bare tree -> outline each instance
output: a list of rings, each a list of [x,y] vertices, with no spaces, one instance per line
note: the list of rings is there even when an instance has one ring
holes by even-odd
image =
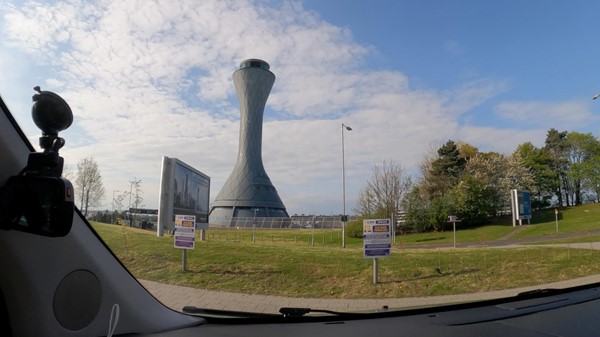
[[[98,206],[104,196],[105,190],[103,186],[102,179],[97,162],[91,157],[83,158],[77,165],[77,177],[75,180],[75,192],[79,201],[79,206],[84,216],[87,216],[89,208],[92,207]]]
[[[135,219],[133,213],[131,213],[131,208],[138,209],[144,207],[142,194],[143,192],[141,188],[141,179],[134,178],[130,182],[129,202],[130,220],[130,226],[133,226]]]
[[[401,166],[391,161],[384,161],[382,165],[377,165],[373,167],[372,175],[358,195],[355,211],[360,214],[367,215],[375,215],[385,217],[390,217],[397,212],[401,201],[412,185],[410,178],[405,175]]]
[[[133,208],[139,208],[144,207],[143,200],[144,200],[142,196],[143,192],[141,188],[141,179],[133,178],[134,179],[130,181],[130,201],[129,199],[130,207],[133,205]]]

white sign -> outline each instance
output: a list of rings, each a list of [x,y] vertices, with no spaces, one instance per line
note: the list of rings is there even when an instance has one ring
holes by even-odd
[[[174,246],[175,248],[188,249],[194,249],[195,243],[195,223],[196,217],[193,215],[175,215],[175,225]]]
[[[390,219],[371,219],[367,220],[363,220],[363,230],[364,252],[364,257],[368,258],[389,257],[391,252],[391,223]]]

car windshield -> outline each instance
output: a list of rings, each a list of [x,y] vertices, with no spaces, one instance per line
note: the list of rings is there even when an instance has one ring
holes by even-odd
[[[377,311],[506,297],[537,289],[558,288],[600,282],[600,153],[597,60],[598,2],[498,1],[317,1],[204,1],[7,1],[0,3],[0,95],[35,148],[40,134],[30,117],[32,87],[61,94],[73,111],[74,123],[60,135],[65,139],[63,176],[73,183],[77,208],[125,267],[161,302],[176,310],[191,308],[274,313],[285,307],[349,311]]]

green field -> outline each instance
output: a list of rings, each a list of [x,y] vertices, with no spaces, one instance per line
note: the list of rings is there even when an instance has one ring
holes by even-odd
[[[588,204],[580,206],[558,209],[558,233],[579,233],[583,236],[589,235],[591,231],[596,231],[600,230],[600,204]],[[534,213],[533,226],[515,235],[514,239],[537,237],[539,238],[552,235],[557,233],[556,217],[553,209],[538,213]]]
[[[136,277],[166,283],[209,289],[255,294],[266,294],[296,297],[345,298],[374,298],[443,295],[495,290],[540,284],[600,273],[600,251],[567,248],[529,247],[508,249],[490,248],[471,249],[461,248],[410,249],[414,245],[452,243],[452,231],[437,233],[400,235],[390,258],[379,259],[379,284],[372,285],[372,260],[363,258],[361,239],[347,238],[347,249],[342,249],[340,231],[284,230],[208,230],[207,241],[197,242],[196,249],[188,253],[188,272],[181,271],[181,250],[173,248],[173,239],[168,236],[157,238],[155,233],[121,226],[93,223],[94,228]],[[529,238],[534,234],[544,237],[555,222],[542,221],[524,231],[509,225],[497,225],[457,231],[457,242],[490,242],[514,232]],[[589,214],[600,210],[597,206],[564,210],[561,226],[566,231],[585,233],[586,229],[600,227],[594,217]]]

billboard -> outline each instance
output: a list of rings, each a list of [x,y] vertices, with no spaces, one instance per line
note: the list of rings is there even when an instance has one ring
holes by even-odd
[[[159,211],[157,231],[157,236],[162,236],[165,230],[174,230],[175,214],[195,216],[197,229],[204,229],[208,227],[209,196],[210,188],[210,177],[180,160],[175,158],[163,157],[162,162],[161,179],[159,197]]]
[[[513,227],[518,219],[520,224],[522,220],[525,219],[529,220],[532,216],[531,200],[530,191],[522,191],[514,189],[515,190],[511,190],[511,205],[513,216]]]

